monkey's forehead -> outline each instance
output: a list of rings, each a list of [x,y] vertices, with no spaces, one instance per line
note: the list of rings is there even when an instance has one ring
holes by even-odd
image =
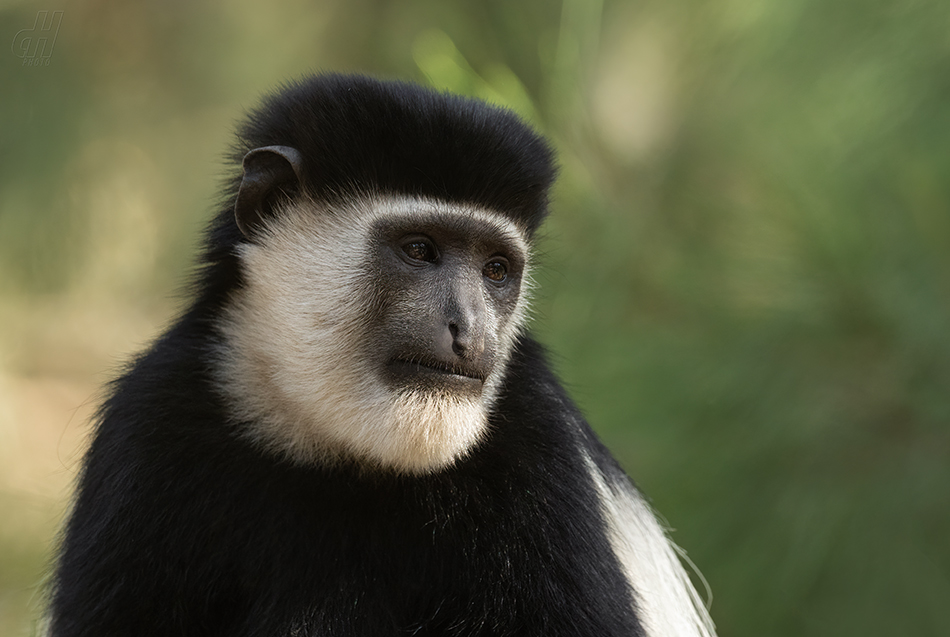
[[[506,214],[532,235],[546,214],[548,191],[555,177],[553,154],[545,141],[512,112],[476,100],[434,91],[407,83],[378,81],[364,76],[318,75],[296,82],[268,97],[241,128],[235,159],[252,149],[272,145],[291,146],[299,151],[303,159],[303,182],[308,195],[314,199],[336,204],[366,192],[384,192],[458,203],[470,203]]]
[[[417,233],[429,235],[437,239],[455,238],[469,245],[491,245],[501,248],[525,261],[531,254],[532,237],[524,227],[506,214],[469,203],[461,204],[422,197],[399,195],[364,194],[339,205],[310,200],[289,204],[267,222],[267,235],[279,235],[286,232],[292,240],[305,243],[325,240],[333,242],[345,241],[348,245],[363,245],[366,241],[388,240],[391,233],[408,234]]]
[[[263,230],[269,234],[284,228],[300,235],[301,240],[314,233],[329,237],[346,238],[356,244],[373,239],[378,233],[393,230],[407,233],[416,232],[425,233],[430,229],[437,234],[478,235],[497,241],[502,241],[522,250],[530,250],[533,240],[527,229],[506,214],[469,203],[463,204],[424,197],[409,196],[398,194],[373,194],[363,193],[338,205],[307,198],[286,201],[279,205],[275,213],[266,217]]]
[[[373,227],[379,231],[395,227],[405,231],[425,231],[429,228],[438,228],[450,231],[458,235],[467,235],[473,237],[488,237],[505,243],[521,253],[527,253],[530,239],[526,229],[501,213],[469,204],[459,204],[420,197],[394,196],[390,197],[374,197],[362,203]]]

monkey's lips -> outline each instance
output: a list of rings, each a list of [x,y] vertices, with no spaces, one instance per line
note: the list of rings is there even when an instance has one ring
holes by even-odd
[[[454,365],[439,361],[428,359],[393,358],[387,365],[389,371],[396,383],[455,389],[467,392],[480,392],[487,376],[485,372],[468,365]]]

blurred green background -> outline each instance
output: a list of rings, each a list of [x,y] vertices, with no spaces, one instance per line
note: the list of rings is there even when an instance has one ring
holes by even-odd
[[[221,161],[237,120],[277,83],[316,70],[358,71],[415,81],[507,104],[555,142],[563,169],[541,247],[534,329],[554,352],[555,365],[593,424],[661,511],[713,588],[712,614],[722,636],[950,635],[950,4],[944,0],[563,0],[365,0],[193,2],[20,2],[0,1],[0,95],[0,635],[27,634],[41,604],[40,589],[102,382],[171,320],[223,173]],[[20,48],[39,11],[64,11],[54,46],[39,54]]]

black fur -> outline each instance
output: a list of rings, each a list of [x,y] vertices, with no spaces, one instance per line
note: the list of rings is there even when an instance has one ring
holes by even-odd
[[[311,197],[332,202],[368,192],[425,196],[452,202],[471,202],[508,214],[532,234],[546,215],[548,189],[554,178],[552,154],[546,143],[511,112],[456,95],[438,93],[404,82],[382,82],[359,76],[325,75],[287,86],[284,90],[268,98],[241,129],[234,159],[239,160],[253,148],[280,145],[296,148],[305,159],[303,180]]]
[[[241,279],[233,248],[242,236],[233,225],[233,189],[213,227],[193,306],[112,387],[83,467],[74,508],[64,535],[51,603],[52,636],[209,635],[235,636],[414,635],[642,635],[629,586],[612,551],[584,454],[617,470],[551,372],[539,346],[528,337],[517,344],[485,443],[454,467],[429,476],[408,476],[344,465],[330,469],[296,466],[260,451],[234,435],[211,377],[219,337],[214,320]],[[478,203],[506,212],[532,232],[542,220],[553,171],[547,146],[512,115],[469,100],[362,78],[328,76],[302,82],[269,99],[242,131],[242,149],[279,143],[299,148],[307,162],[305,185],[314,197],[345,196],[372,189]]]

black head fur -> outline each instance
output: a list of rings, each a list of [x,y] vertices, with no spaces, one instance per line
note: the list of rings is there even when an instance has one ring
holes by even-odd
[[[510,111],[456,95],[441,93],[404,82],[385,82],[362,76],[325,74],[292,83],[268,97],[239,130],[235,161],[254,148],[281,145],[297,149],[304,159],[304,182],[310,197],[331,203],[367,193],[421,196],[459,203],[473,203],[504,213],[531,234],[537,229],[546,214],[548,190],[555,176],[552,153],[546,142]]]

